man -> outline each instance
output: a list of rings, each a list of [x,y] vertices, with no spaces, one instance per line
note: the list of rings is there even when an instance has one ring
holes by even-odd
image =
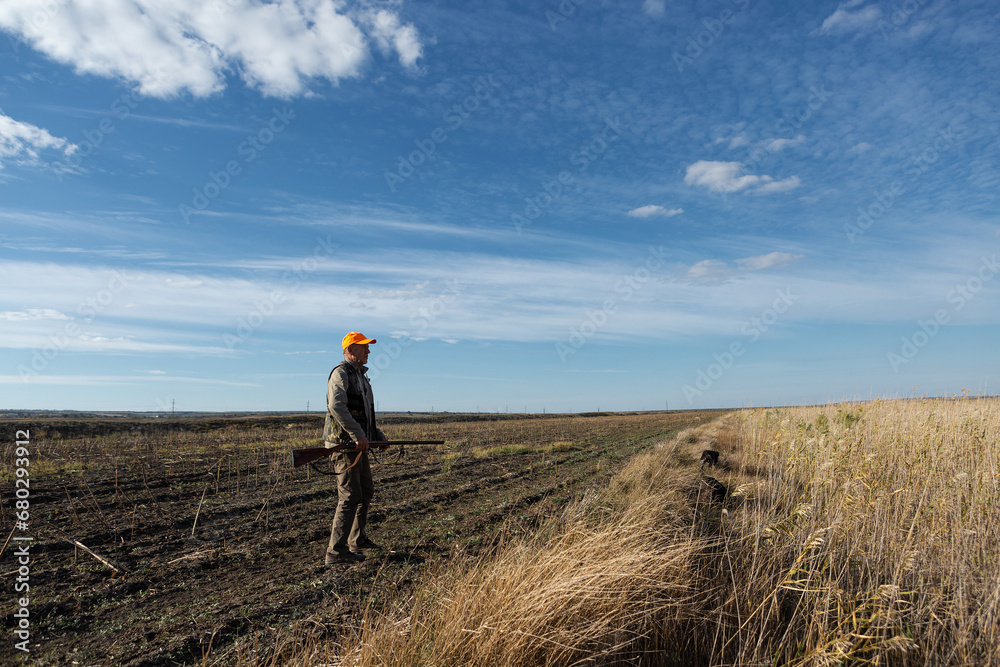
[[[365,531],[370,500],[375,493],[367,451],[371,440],[386,441],[385,435],[376,426],[372,388],[366,374],[369,345],[377,342],[357,332],[350,332],[341,340],[345,360],[333,369],[328,379],[327,396],[327,412],[324,429],[325,446],[351,445],[356,450],[336,452],[330,457],[338,481],[338,501],[325,560],[325,564],[362,562],[366,559],[362,551],[382,548],[367,537]]]

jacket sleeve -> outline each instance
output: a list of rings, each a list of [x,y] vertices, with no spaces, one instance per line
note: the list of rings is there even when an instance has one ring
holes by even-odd
[[[346,370],[339,367],[332,372],[328,383],[327,394],[327,407],[328,413],[339,426],[350,433],[355,443],[366,437],[362,427],[353,417],[348,409],[347,382]]]

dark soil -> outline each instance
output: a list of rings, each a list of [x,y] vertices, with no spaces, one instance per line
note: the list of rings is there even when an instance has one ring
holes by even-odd
[[[402,604],[424,575],[444,559],[472,556],[495,544],[498,535],[528,531],[594,486],[601,486],[629,457],[676,432],[716,417],[719,412],[676,413],[529,418],[483,423],[441,417],[427,419],[397,415],[384,423],[390,438],[446,438],[446,446],[408,448],[404,462],[394,464],[389,454],[373,466],[377,492],[369,518],[369,536],[387,548],[360,564],[324,567],[323,558],[336,502],[335,480],[305,468],[291,469],[288,448],[318,444],[317,418],[188,419],[182,423],[145,425],[120,420],[86,424],[66,421],[32,433],[31,517],[30,656],[14,649],[14,589],[17,564],[10,544],[0,560],[4,573],[4,640],[0,645],[0,662],[12,664],[21,656],[32,664],[169,665],[211,661],[252,663],[266,658],[289,631],[334,639],[355,630],[369,605]],[[13,484],[8,476],[2,485],[2,537],[14,531]],[[2,425],[8,432],[33,427],[20,419]],[[14,461],[12,443],[2,447],[4,461]],[[109,566],[73,543],[85,545]]]

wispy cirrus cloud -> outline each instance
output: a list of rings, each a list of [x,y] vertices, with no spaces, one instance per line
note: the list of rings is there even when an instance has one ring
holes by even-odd
[[[673,278],[675,282],[692,285],[712,285],[728,282],[735,272],[725,261],[710,259],[700,261],[689,267]]]
[[[659,205],[647,205],[627,211],[627,216],[639,218],[662,217],[671,217],[684,213],[683,208],[678,208],[668,209]]]
[[[68,320],[72,318],[54,309],[48,308],[29,308],[22,311],[10,311],[0,312],[0,320],[11,321],[48,320]]]
[[[736,127],[726,128],[726,132],[722,135],[715,138],[713,144],[717,146],[725,144],[727,148],[732,149],[738,148],[749,145],[751,142],[743,130],[745,124],[740,122]],[[738,132],[734,135],[730,136],[729,131]]]
[[[776,181],[770,176],[744,173],[745,167],[741,162],[726,162],[701,160],[689,166],[686,171],[684,182],[688,185],[704,187],[714,192],[731,193],[746,191],[757,194],[766,194],[791,191],[801,185],[800,179],[795,176]]]
[[[724,261],[715,259],[702,260],[687,268],[672,279],[676,282],[692,285],[715,285],[729,282],[741,272],[753,272],[786,266],[804,257],[804,255],[780,252],[773,252],[768,254],[737,259],[733,260],[735,267]]]
[[[763,270],[773,268],[782,267],[804,258],[805,255],[780,252],[774,252],[764,255],[744,258],[735,260],[735,262],[742,270],[752,271]]]
[[[855,32],[853,31],[865,31],[874,27],[881,17],[881,11],[876,5],[871,5],[858,9],[854,9],[863,4],[865,0],[852,0],[838,6],[834,13],[825,19],[819,30],[821,34]]]
[[[779,181],[769,181],[751,191],[754,194],[768,194],[788,192],[797,188],[801,185],[801,181],[796,175]]]
[[[637,248],[632,257],[610,257],[606,250],[588,262],[503,257],[442,251],[417,253],[404,250],[386,250],[378,267],[363,258],[343,258],[320,267],[293,290],[282,281],[284,261],[274,261],[249,280],[240,275],[226,277],[213,270],[181,273],[140,269],[128,270],[126,286],[92,320],[70,336],[66,349],[97,354],[191,354],[222,357],[233,353],[223,345],[222,334],[230,332],[267,297],[273,299],[259,331],[262,341],[287,331],[306,332],[326,330],[329,312],[350,313],[358,328],[413,334],[413,317],[422,311],[441,311],[420,335],[433,340],[557,340],[597,299],[620,298],[624,277],[647,265],[648,248]],[[667,331],[690,333],[714,330],[721,318],[701,291],[677,292],[677,285],[651,279],[642,290],[621,301],[621,310],[602,332],[607,336],[653,337]],[[74,313],[108,283],[108,268],[14,262],[9,267],[18,278],[10,285],[22,300],[44,304],[53,313]],[[0,327],[0,348],[20,349],[36,347],[53,332],[53,322],[29,320],[12,327]],[[682,284],[699,285],[721,282],[740,270],[721,260],[707,260],[690,269]],[[547,288],[528,301],[518,297],[542,284]],[[750,263],[760,267],[778,264],[776,255]],[[660,277],[665,278],[671,269],[664,263]],[[758,288],[749,283],[742,288],[752,292]],[[497,311],[506,313],[501,322],[496,319]]]
[[[777,152],[789,147],[803,143],[805,139],[804,135],[800,134],[793,138],[778,138],[769,140],[764,144],[764,148],[770,153]]]

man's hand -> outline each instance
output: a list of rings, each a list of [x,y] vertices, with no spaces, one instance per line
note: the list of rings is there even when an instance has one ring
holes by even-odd
[[[355,447],[360,451],[365,451],[369,449],[369,441],[365,436],[355,443]]]

